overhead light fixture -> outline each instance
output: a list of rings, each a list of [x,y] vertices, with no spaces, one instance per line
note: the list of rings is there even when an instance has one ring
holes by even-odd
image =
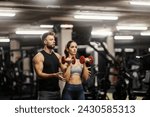
[[[114,39],[117,40],[133,40],[134,37],[132,36],[114,36]]]
[[[7,17],[13,17],[17,14],[13,13],[1,12],[0,12],[0,16]]]
[[[0,42],[10,42],[10,39],[7,37],[0,37]]]
[[[117,30],[146,30],[149,29],[145,26],[116,26]]]
[[[71,24],[61,24],[60,27],[63,28],[73,28],[73,25]]]
[[[28,30],[22,30],[24,31],[18,30],[20,31],[16,31],[16,34],[23,34],[34,35],[38,35],[42,34],[46,32],[48,32],[48,30],[30,30],[26,31]]]
[[[144,31],[146,32],[141,32],[140,35],[143,36],[150,36],[150,31]]]
[[[93,31],[90,33],[94,36],[111,36],[112,34],[112,32],[110,31]]]
[[[100,15],[102,16],[98,15],[75,15],[74,18],[77,19],[83,19],[96,20],[118,20],[118,17],[116,16],[111,16],[105,15],[107,16],[102,15],[104,16]]]
[[[150,4],[150,2],[146,1],[130,1],[130,4],[133,5],[137,5],[144,6],[142,5],[146,6],[149,6]]]
[[[61,8],[61,6],[57,5],[48,5],[47,8]]]
[[[120,48],[115,48],[115,52],[122,52],[122,49]]]
[[[40,25],[41,28],[53,28],[55,26],[51,25]]]
[[[124,51],[127,52],[134,52],[134,49],[132,48],[125,48]]]
[[[137,59],[140,59],[142,57],[140,56],[136,56]]]

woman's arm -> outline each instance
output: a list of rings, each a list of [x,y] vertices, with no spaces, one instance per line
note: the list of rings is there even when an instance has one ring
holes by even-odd
[[[85,65],[87,64],[83,64],[83,68],[82,77],[85,81],[86,80],[88,79],[90,75],[90,71],[89,71],[87,66]]]
[[[60,69],[63,73],[66,69],[66,65],[61,63],[63,62],[61,61],[62,57],[62,56],[57,53],[55,53],[55,54],[59,60],[60,65]]]
[[[59,59],[60,64],[60,68],[63,73],[63,77],[64,77],[66,81],[70,81],[69,80],[71,76],[70,72],[71,64],[72,63],[67,62],[64,64],[62,64],[61,58],[62,60],[62,56],[60,56],[57,52],[56,55]],[[69,59],[68,57],[68,62],[70,60],[71,61],[70,57]]]
[[[71,75],[71,64],[67,64],[66,67],[65,71],[63,73],[64,78],[66,78],[67,83],[70,79]]]

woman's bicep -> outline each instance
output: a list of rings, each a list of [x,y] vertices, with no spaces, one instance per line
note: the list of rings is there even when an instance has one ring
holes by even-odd
[[[86,66],[83,67],[82,77],[86,80],[89,78],[90,74],[90,72]]]

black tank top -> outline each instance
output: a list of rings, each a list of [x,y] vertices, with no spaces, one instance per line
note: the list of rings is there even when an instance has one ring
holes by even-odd
[[[59,71],[59,65],[60,67],[59,61],[57,57],[54,53],[53,51],[51,54],[46,53],[43,49],[41,52],[42,53],[44,57],[43,68],[43,72],[46,73],[55,73]],[[50,78],[46,79],[42,78],[39,78],[38,83],[39,87],[39,91],[56,91],[60,90],[59,85],[59,79],[55,77],[54,78]]]

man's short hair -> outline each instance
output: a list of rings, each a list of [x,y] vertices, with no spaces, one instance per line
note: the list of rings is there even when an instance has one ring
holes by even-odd
[[[44,41],[48,35],[51,35],[55,37],[55,33],[53,32],[47,32],[43,34],[42,33],[41,40]]]

